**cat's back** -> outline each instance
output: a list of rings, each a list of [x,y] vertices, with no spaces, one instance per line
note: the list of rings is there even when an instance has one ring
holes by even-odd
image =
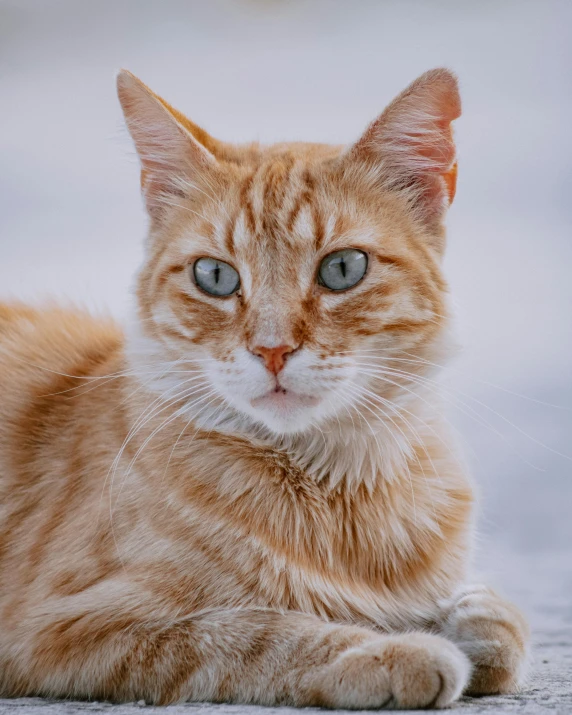
[[[17,607],[30,599],[42,600],[49,592],[49,584],[54,572],[53,565],[76,541],[69,536],[82,533],[94,512],[91,494],[100,491],[101,474],[106,475],[97,459],[111,461],[101,445],[110,444],[109,450],[116,449],[112,436],[121,429],[108,417],[116,412],[115,380],[107,380],[107,375],[123,371],[123,334],[110,319],[96,319],[84,311],[51,306],[39,309],[19,304],[0,304],[0,573],[10,573],[10,579],[0,579],[0,652],[3,630],[7,623],[18,622]],[[97,428],[97,416],[104,427]]]
[[[52,387],[75,378],[74,386],[80,386],[80,379],[89,379],[95,372],[98,366],[116,355],[123,343],[123,333],[112,320],[95,318],[83,310],[66,309],[58,306],[39,309],[17,303],[0,303],[0,387],[3,398],[0,404],[0,418],[5,417],[26,400],[35,399],[34,390]]]
[[[49,412],[56,418],[63,408],[63,397],[69,398],[118,365],[118,357],[122,350],[123,336],[119,328],[109,319],[96,319],[84,311],[52,306],[42,310],[17,303],[0,303],[0,428],[0,481],[4,476],[8,453],[23,448],[23,441],[34,441],[36,425],[49,426]]]

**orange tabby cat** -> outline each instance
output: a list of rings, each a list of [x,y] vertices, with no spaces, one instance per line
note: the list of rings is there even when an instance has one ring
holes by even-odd
[[[461,114],[456,79],[446,70],[433,70],[418,79],[348,148],[303,143],[235,146],[213,139],[124,70],[118,77],[119,97],[142,164],[142,187],[150,219],[146,258],[137,283],[137,318],[125,337],[114,323],[54,307],[38,310],[15,304],[0,306],[0,694],[160,702],[200,700],[360,708],[445,706],[461,694],[506,692],[518,687],[528,630],[518,611],[487,588],[466,586],[472,538],[473,492],[440,415],[437,384],[428,377],[448,351],[446,288],[439,265],[444,248],[443,217],[455,191],[456,163],[450,123]]]

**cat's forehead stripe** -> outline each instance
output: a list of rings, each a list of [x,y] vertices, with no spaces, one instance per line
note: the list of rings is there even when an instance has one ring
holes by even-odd
[[[252,241],[256,240],[257,250],[271,251],[283,244],[289,246],[298,239],[308,242],[314,241],[317,250],[321,247],[327,234],[331,232],[331,219],[327,230],[326,225],[315,199],[315,180],[307,167],[296,164],[294,157],[281,158],[260,166],[243,181],[239,193],[239,205],[237,218],[228,220],[225,235],[225,245],[229,254],[234,255],[234,249],[251,247]]]
[[[237,218],[236,214],[229,218],[228,222],[226,225],[224,233],[224,244],[225,248],[229,255],[234,256],[235,252],[234,235],[236,227]]]

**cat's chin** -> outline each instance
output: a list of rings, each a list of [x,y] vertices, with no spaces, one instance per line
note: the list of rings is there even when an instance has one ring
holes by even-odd
[[[321,399],[314,395],[304,394],[280,388],[268,392],[251,400],[250,404],[270,429],[277,432],[286,433],[293,433],[304,429],[311,420],[313,409],[320,404]]]

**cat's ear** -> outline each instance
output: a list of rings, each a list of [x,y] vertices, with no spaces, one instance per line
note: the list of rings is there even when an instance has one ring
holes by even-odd
[[[457,169],[455,145],[453,139],[451,122],[461,115],[461,104],[456,77],[447,69],[434,69],[423,74],[401,93],[367,129],[357,143],[352,146],[346,156],[346,160],[363,162],[388,189],[406,191],[415,212],[431,226],[437,227],[455,195]]]
[[[169,197],[180,195],[185,180],[193,183],[202,173],[216,171],[217,161],[211,150],[215,148],[215,140],[168,104],[128,71],[122,69],[117,76],[117,89],[127,126],[135,144],[141,163],[141,185],[148,212],[154,219],[160,216],[166,204],[172,201]]]

